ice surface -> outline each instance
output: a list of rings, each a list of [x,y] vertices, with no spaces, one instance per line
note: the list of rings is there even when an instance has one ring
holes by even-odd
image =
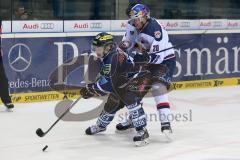
[[[108,127],[107,131],[95,136],[88,136],[84,134],[85,129],[90,125],[94,124],[96,120],[81,122],[69,122],[61,121],[49,134],[42,138],[36,137],[35,130],[40,127],[45,131],[57,118],[54,113],[54,109],[57,102],[47,102],[24,104],[15,104],[16,108],[13,113],[5,112],[5,107],[0,107],[0,160],[167,160],[240,160],[240,86],[230,87],[190,90],[174,91],[170,93],[170,99],[172,103],[172,112],[176,115],[183,115],[188,116],[188,121],[173,121],[173,141],[169,143],[160,131],[160,125],[159,121],[154,121],[148,122],[148,128],[150,136],[150,144],[144,147],[134,147],[132,140],[134,131],[123,134],[115,133],[115,125],[120,119],[120,114],[124,114],[125,110],[120,111],[114,120],[112,124]],[[92,100],[81,100],[72,111],[75,113],[86,111],[96,106],[102,101],[90,99]],[[156,113],[155,104],[153,98],[144,98],[144,108],[148,115]],[[46,145],[49,146],[46,152],[42,152],[42,148]]]

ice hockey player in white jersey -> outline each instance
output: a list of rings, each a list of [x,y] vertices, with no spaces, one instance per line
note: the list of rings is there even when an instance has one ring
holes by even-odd
[[[169,135],[172,131],[169,119],[168,119],[170,112],[170,105],[168,97],[168,90],[171,84],[171,81],[176,64],[176,60],[173,48],[165,51],[160,51],[172,47],[172,45],[169,41],[168,33],[160,23],[155,19],[150,16],[150,11],[148,7],[142,4],[135,4],[129,11],[129,15],[130,19],[128,22],[126,32],[119,46],[123,50],[131,55],[132,52],[130,52],[132,48],[138,48],[138,52],[133,56],[134,62],[146,66],[146,65],[150,66],[150,70],[155,77],[156,81],[152,86],[152,93],[154,97],[159,115],[161,123],[161,131],[165,134]],[[130,118],[126,122],[117,124],[117,130],[125,130],[132,127]],[[163,75],[157,73],[159,72],[159,65],[165,66],[167,69],[167,73]]]

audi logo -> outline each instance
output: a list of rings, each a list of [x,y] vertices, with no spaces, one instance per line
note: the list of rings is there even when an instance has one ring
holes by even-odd
[[[54,23],[41,23],[41,29],[54,29]]]
[[[181,22],[180,25],[182,27],[190,27],[190,22]]]
[[[217,27],[221,27],[222,26],[222,22],[216,21],[214,23],[213,21],[213,26]]]
[[[90,28],[94,28],[94,29],[98,28],[102,28],[102,23],[91,23],[90,26]]]

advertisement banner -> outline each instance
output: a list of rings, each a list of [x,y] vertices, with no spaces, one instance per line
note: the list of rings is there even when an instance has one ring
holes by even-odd
[[[172,85],[172,89],[177,90],[190,89],[205,88],[216,87],[229,86],[236,85],[240,85],[240,77],[238,78],[230,78],[216,79],[202,80],[188,81],[174,82]]]
[[[159,22],[164,25],[167,30],[186,30],[193,29],[191,30],[199,29],[199,20],[164,20],[158,19]]]
[[[93,21],[85,20],[67,20],[69,21],[64,21],[64,31],[67,32],[75,32],[92,31],[110,31],[110,20],[91,20]]]
[[[111,31],[125,31],[126,29],[127,24],[127,20],[111,20]]]
[[[230,29],[239,29],[240,27],[240,20],[228,20],[227,24],[227,28]]]
[[[11,21],[2,21],[2,33],[11,33]]]
[[[65,33],[74,32],[100,32],[107,31],[116,32],[125,31],[127,22],[129,20],[81,20],[47,21],[29,20],[27,21],[3,21],[3,33],[46,33],[67,32]],[[222,19],[211,19],[189,20],[179,20],[157,19],[167,30],[179,31],[177,30],[206,30],[204,29],[212,30],[216,30],[223,29],[221,30],[230,29],[228,30],[235,29],[240,29],[240,20]]]
[[[14,103],[25,103],[34,102],[49,101],[58,100],[71,99],[75,99],[79,97],[79,91],[75,90],[70,90],[72,91],[58,92],[53,91],[43,92],[37,92],[27,93],[13,94],[12,93],[11,98],[13,102]]]
[[[214,19],[216,20],[212,19],[201,19],[199,23],[199,29],[227,29],[227,20],[225,19]]]
[[[190,29],[194,30],[199,29],[199,20],[166,20],[158,19],[158,22],[164,26],[167,30],[186,30]],[[126,29],[127,20],[112,20],[111,23],[111,31],[125,31]]]
[[[54,32],[63,32],[63,21],[44,21],[32,20],[30,21],[13,21],[12,24],[12,32],[18,32],[16,33],[22,32],[20,33],[25,32],[31,33],[36,32]]]
[[[48,77],[55,71],[55,79],[54,83],[61,84],[80,85],[94,80],[99,70],[99,61],[90,50],[91,50],[91,46],[90,46],[93,36],[84,36],[54,37],[26,37],[26,34],[24,38],[3,38],[3,59],[6,72],[9,79],[10,92],[15,93],[48,91],[52,90],[50,87],[51,78]],[[196,39],[191,43],[174,49],[177,57],[177,63],[173,81],[178,82],[184,81],[205,80],[224,78],[240,77],[240,47],[239,43],[240,39],[240,33],[213,33],[209,32],[206,34],[170,34],[170,41],[175,45],[192,39]],[[115,36],[116,42],[120,41],[123,35]],[[193,84],[192,86],[197,85],[195,86],[208,85],[207,84]],[[212,84],[208,84],[210,87]]]
[[[79,38],[73,38],[59,37],[57,38],[9,38],[3,39],[3,59],[5,68],[9,81],[10,93],[21,92],[32,92],[47,91],[51,90],[50,85],[50,81],[49,77],[54,70],[61,66],[65,64],[69,64],[73,63],[73,58],[77,57],[83,53],[86,48],[89,50],[89,44],[87,40],[91,37]],[[76,67],[74,76],[69,75],[72,83],[77,83],[83,81],[83,66],[79,66],[78,68]],[[64,70],[59,68],[58,74],[59,78],[57,82],[61,83],[68,79],[64,79],[63,74]],[[81,56],[78,58],[79,64],[83,64],[84,56]]]

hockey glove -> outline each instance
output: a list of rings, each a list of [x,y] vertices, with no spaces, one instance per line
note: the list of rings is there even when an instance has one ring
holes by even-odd
[[[126,41],[121,41],[120,43],[119,41],[118,47],[124,52],[126,52],[129,47],[130,47],[130,43]]]
[[[82,98],[86,99],[90,98],[94,96],[94,91],[91,86],[93,86],[91,84],[87,84],[86,87],[85,87],[80,90],[80,94],[82,97]]]
[[[135,63],[143,63],[147,64],[149,62],[150,58],[148,54],[141,54],[137,53],[134,57],[135,58],[133,58]]]

